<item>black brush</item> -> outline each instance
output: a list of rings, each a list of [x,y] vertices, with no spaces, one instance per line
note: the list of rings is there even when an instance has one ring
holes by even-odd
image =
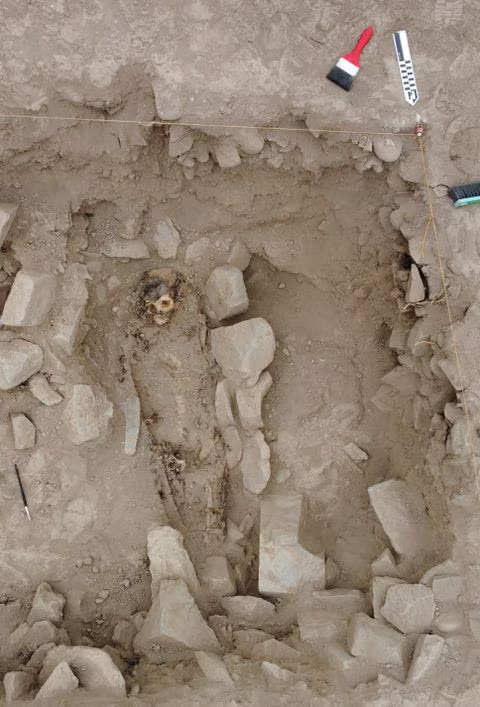
[[[26,514],[29,520],[31,521],[31,517],[28,506],[26,496],[20,476],[17,465],[15,464],[14,466],[22,498]]]
[[[327,78],[345,90],[350,91],[353,81],[360,69],[360,54],[373,36],[373,28],[368,26],[362,33],[353,51],[341,57],[335,66],[331,70],[327,76]]]
[[[455,207],[459,207],[480,202],[480,183],[473,183],[450,187],[447,194],[452,198]]]

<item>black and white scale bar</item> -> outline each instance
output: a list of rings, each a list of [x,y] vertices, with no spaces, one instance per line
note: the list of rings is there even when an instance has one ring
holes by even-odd
[[[393,33],[393,37],[405,99],[411,105],[415,105],[419,99],[419,94],[416,82],[409,46],[406,30]]]

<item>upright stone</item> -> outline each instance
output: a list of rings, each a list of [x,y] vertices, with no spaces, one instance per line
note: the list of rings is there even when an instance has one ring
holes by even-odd
[[[32,604],[31,609],[27,617],[27,623],[31,625],[36,622],[41,621],[49,621],[57,625],[62,622],[65,599],[62,595],[54,591],[46,581],[38,585]]]
[[[34,678],[30,673],[21,671],[15,671],[6,673],[3,680],[5,692],[6,704],[11,705],[15,704],[18,700],[25,698],[33,686],[34,682]]]
[[[276,615],[275,606],[271,603],[259,597],[247,596],[235,596],[233,597],[226,597],[221,600],[221,605],[227,612],[230,620],[233,624],[247,628],[266,629],[275,623]]]
[[[36,700],[43,701],[47,700],[56,701],[72,693],[77,689],[79,682],[66,661],[62,661],[56,666],[39,691],[36,696]]]
[[[136,394],[131,396],[120,405],[125,417],[125,427],[124,450],[125,454],[131,456],[136,453],[138,439],[140,431],[141,412],[140,409],[140,400]]]
[[[424,501],[419,491],[412,488],[403,480],[389,480],[369,487],[368,491],[372,505],[381,524],[394,549],[399,553],[414,557],[432,550],[433,541],[432,526],[426,513]]]
[[[228,381],[225,379],[217,383],[215,395],[215,411],[219,428],[222,430],[230,426],[234,426],[235,422],[232,407],[232,397],[229,388]]]
[[[270,450],[265,441],[264,436],[260,431],[256,431],[254,434],[247,437],[240,463],[240,467],[242,472],[244,488],[252,493],[257,494],[261,493],[266,486],[271,476],[270,459]]]
[[[180,242],[180,236],[171,219],[168,217],[157,224],[153,238],[154,243],[157,249],[158,255],[163,259],[172,259],[176,258],[177,253]]]
[[[231,566],[226,557],[222,556],[211,556],[206,559],[204,567],[200,575],[202,584],[208,593],[214,597],[233,596],[236,592],[236,580]]]
[[[61,288],[61,295],[59,299],[58,309],[56,308],[52,330],[52,343],[59,351],[70,356],[81,339],[80,330],[84,319],[86,306],[88,299],[88,290],[86,281],[91,278],[85,265],[78,263],[74,263],[66,268]]]
[[[73,385],[72,395],[67,403],[66,412],[66,417],[69,427],[71,441],[79,445],[99,437],[100,435],[100,429],[96,399],[91,386],[83,384]]]
[[[311,591],[311,585],[305,585],[299,596],[297,604],[298,608],[297,618],[301,640],[307,643],[319,653],[323,651],[326,645],[334,641],[345,642],[349,620],[356,614],[367,610],[367,603],[365,595],[360,590],[350,589],[336,589],[316,591]]]
[[[430,630],[435,611],[435,605],[432,589],[421,584],[409,584],[403,583],[392,586],[387,590],[385,603],[381,610],[383,617],[403,633],[424,633]]]
[[[220,646],[214,632],[203,618],[183,579],[161,581],[158,593],[154,600],[141,629],[134,640],[134,649],[138,654],[148,655],[155,645],[167,648],[177,649],[204,650],[215,652],[220,652]]]
[[[261,375],[258,382],[252,387],[239,389],[236,394],[236,398],[240,421],[242,428],[247,431],[258,429],[263,427],[262,412],[262,405],[263,399],[269,391],[272,385],[272,378],[269,372],[265,371]]]
[[[0,203],[0,248],[4,242],[7,237],[16,214],[18,207],[17,205],[9,203]]]
[[[221,320],[234,317],[248,310],[249,302],[243,278],[243,274],[241,270],[230,265],[226,265],[215,268],[208,279],[206,284],[205,291],[208,308],[217,320]]]
[[[191,593],[195,595],[200,591],[200,585],[194,567],[187,552],[184,547],[183,538],[180,532],[169,526],[157,526],[148,532],[147,541],[147,552],[150,563],[150,571],[152,579],[151,585],[152,599],[156,598],[162,581],[168,579],[183,579]]]
[[[320,587],[325,587],[325,558],[311,553],[302,546],[299,540],[299,532],[301,523],[303,499],[301,495],[279,495],[261,501],[259,564],[259,593],[268,595],[294,594],[304,582],[313,582]]]
[[[406,666],[409,650],[409,640],[399,632],[392,628],[371,618],[362,612],[354,616],[350,622],[347,637],[349,651],[352,655],[361,657],[370,662],[383,665]]]
[[[56,288],[56,276],[23,269],[17,273],[3,310],[1,320],[4,325],[16,327],[25,326],[36,326],[42,324],[46,318],[55,300]]]
[[[0,390],[9,390],[21,384],[40,369],[43,364],[43,351],[39,346],[23,339],[13,339],[12,341],[6,342],[0,342]]]
[[[217,655],[204,651],[195,651],[195,657],[200,668],[206,678],[213,682],[223,683],[227,685],[233,685],[233,681],[230,676],[226,667],[221,658]]]
[[[33,423],[22,413],[12,413],[11,418],[15,450],[21,450],[28,449],[34,446],[36,441],[36,429]]]
[[[259,318],[253,318],[228,327],[220,327],[211,331],[212,350],[215,359],[222,369],[224,376],[228,379],[237,387],[255,385],[261,373],[273,360],[275,349],[275,338],[271,327],[266,320]]]
[[[411,663],[407,676],[407,682],[410,683],[418,681],[426,676],[439,659],[445,645],[445,639],[440,636],[427,634],[419,637],[416,644]]]
[[[93,693],[108,694],[120,699],[126,696],[125,680],[117,667],[108,653],[98,648],[87,646],[69,646],[61,645],[50,650],[45,659],[39,677],[39,681],[43,685],[60,663],[66,662],[78,675],[80,686]]]
[[[251,260],[251,254],[247,247],[240,241],[235,241],[231,249],[227,260],[229,264],[237,268],[244,272],[249,265]]]
[[[41,374],[36,374],[29,379],[28,384],[30,391],[35,398],[47,406],[55,405],[63,401],[63,397],[52,388],[45,377]]]

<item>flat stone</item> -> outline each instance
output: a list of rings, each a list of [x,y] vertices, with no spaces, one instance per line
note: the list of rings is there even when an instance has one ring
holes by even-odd
[[[371,563],[372,574],[375,576],[383,576],[396,577],[397,565],[394,557],[390,549],[385,549],[378,558]]]
[[[98,648],[87,646],[66,646],[62,645],[54,648],[47,654],[38,680],[43,685],[60,663],[65,661],[79,679],[79,686],[90,692],[106,693],[116,697],[126,697],[125,680],[108,653]]]
[[[156,598],[161,582],[168,579],[182,579],[186,584],[190,592],[195,596],[200,590],[200,585],[193,565],[183,543],[183,538],[180,532],[170,526],[166,525],[156,527],[149,531],[147,538],[147,552],[150,563],[152,601]]]
[[[31,448],[35,445],[36,439],[36,429],[33,423],[22,413],[13,413],[11,415],[14,443],[15,449],[20,450]]]
[[[232,168],[241,164],[241,159],[235,141],[229,138],[220,138],[214,146],[214,154],[217,162],[221,168]]]
[[[228,468],[231,469],[238,465],[242,456],[242,445],[239,433],[236,427],[232,426],[226,428],[222,431],[222,435],[225,446],[225,455]]]
[[[377,678],[382,667],[368,662],[359,657],[352,656],[340,642],[334,642],[325,646],[324,653],[326,661],[335,672],[340,675],[340,679],[347,684],[350,688],[354,688],[363,683],[369,683]]]
[[[407,290],[406,301],[409,303],[418,303],[424,301],[426,296],[425,289],[420,273],[419,268],[414,264],[412,264],[410,270],[410,275]]]
[[[0,318],[3,325],[16,327],[25,326],[36,326],[43,323],[55,301],[56,289],[56,277],[52,275],[23,269],[17,273]]]
[[[269,391],[273,383],[271,375],[268,371],[264,371],[255,385],[248,388],[242,388],[236,391],[236,399],[240,422],[243,429],[247,431],[258,429],[263,427],[262,412],[262,401]]]
[[[401,138],[394,136],[375,136],[372,141],[373,145],[373,150],[377,157],[384,162],[396,162],[399,158],[401,156],[403,147]]]
[[[404,580],[395,577],[383,576],[375,576],[372,581],[372,594],[373,616],[384,624],[385,622],[381,609],[384,605],[388,589],[393,586],[399,584],[404,583]]]
[[[269,602],[258,597],[246,596],[235,596],[221,598],[221,604],[227,613],[232,624],[248,628],[264,629],[275,622],[276,615],[275,606]]]
[[[37,671],[42,667],[45,657],[51,648],[55,647],[55,642],[47,642],[49,643],[42,644],[36,649],[27,663],[25,667],[31,668]],[[58,639],[58,633],[57,635],[57,641]]]
[[[219,429],[222,430],[230,426],[235,425],[235,421],[232,408],[232,396],[227,379],[224,379],[217,383],[215,395],[215,412]]]
[[[85,310],[89,295],[88,288],[86,283],[91,277],[85,265],[77,263],[67,266],[62,280],[60,296],[57,300],[53,320],[51,339],[53,346],[61,352],[70,355],[81,341],[86,331],[82,326],[85,315]]]
[[[100,426],[96,398],[93,390],[90,385],[78,384],[73,386],[72,394],[66,405],[65,416],[70,434],[69,435],[72,442],[78,445],[82,444],[97,438],[100,436]]]
[[[188,128],[187,126],[171,125],[169,128],[169,157],[178,157],[184,154],[190,150],[194,143],[194,138],[192,129]]]
[[[245,244],[240,241],[235,241],[231,249],[227,259],[228,264],[233,266],[237,268],[242,271],[245,271],[249,265],[251,260],[251,254]]]
[[[70,694],[76,690],[80,683],[67,662],[62,661],[55,667],[37,694],[35,700],[58,700],[65,696]]]
[[[43,351],[39,346],[23,339],[14,339],[9,342],[0,342],[0,390],[9,390],[14,388],[22,383],[35,373],[37,373],[43,364]]]
[[[431,550],[433,543],[432,527],[426,513],[424,501],[420,493],[411,487],[404,480],[389,480],[371,486],[368,490],[371,503],[382,526],[394,549],[399,553],[414,557]]]
[[[466,632],[466,618],[462,609],[455,609],[457,610],[442,611],[434,618],[433,629],[437,632],[448,635],[461,634]]]
[[[175,649],[181,648],[195,650],[220,651],[220,646],[214,632],[208,625],[202,616],[184,581],[180,579],[174,580],[163,580],[160,584],[157,596],[154,600],[141,629],[134,641],[134,650],[140,654],[148,654],[155,645]]]
[[[7,643],[8,649],[13,655],[19,653],[23,646],[24,640],[30,628],[28,624],[24,622],[17,626],[13,632],[9,635]]]
[[[16,701],[26,697],[34,685],[34,678],[30,673],[21,671],[13,671],[5,674],[3,681],[5,692],[6,705],[12,705]]]
[[[191,244],[186,248],[185,255],[185,264],[190,265],[196,262],[205,256],[208,252],[211,246],[211,240],[207,237],[202,237]]]
[[[63,397],[52,388],[46,378],[41,374],[36,374],[29,379],[28,386],[30,391],[35,398],[47,406],[55,405],[63,401]]]
[[[212,351],[215,359],[222,369],[224,375],[236,387],[251,386],[256,384],[262,371],[272,362],[275,350],[275,338],[271,327],[266,320],[259,318],[253,318],[228,327],[219,327],[211,332]]]
[[[140,432],[141,413],[140,406],[140,401],[137,395],[133,395],[120,404],[125,417],[125,427],[124,450],[125,454],[131,456],[136,453],[138,439]]]
[[[139,259],[148,259],[150,256],[148,246],[140,239],[120,240],[112,241],[104,245],[101,252],[105,255],[112,258]]]
[[[420,583],[432,587],[434,577],[447,576],[459,574],[459,568],[457,564],[450,558],[445,561],[439,564],[434,566],[424,573],[420,580]]]
[[[265,632],[257,629],[241,629],[233,632],[233,637],[236,649],[243,657],[250,658],[254,647],[255,646],[263,641],[268,640],[272,638],[271,634]]]
[[[65,604],[65,598],[60,594],[54,591],[46,581],[38,585],[32,604],[31,609],[27,617],[27,623],[31,625],[38,621],[49,621],[57,625],[61,623],[63,618],[63,612]]]
[[[200,668],[206,678],[213,682],[223,683],[229,685],[233,685],[233,682],[225,665],[220,656],[214,654],[206,651],[195,651],[195,657]]]
[[[295,649],[283,642],[273,638],[259,642],[254,646],[251,654],[252,660],[261,661],[265,660],[269,662],[282,663],[297,663],[301,660],[302,656],[301,652]]]
[[[204,567],[200,575],[201,582],[205,590],[211,595],[215,597],[232,596],[236,594],[236,580],[231,566],[226,557],[222,556],[211,556],[206,559]]]
[[[369,457],[368,454],[354,443],[349,443],[343,447],[343,451],[355,462],[360,462],[368,460]]]
[[[298,596],[297,605],[297,616],[300,635],[301,639],[319,653],[332,641],[339,641],[344,643],[346,639],[349,620],[356,614],[367,610],[367,603],[365,595],[361,591],[352,589],[334,589],[318,591],[312,591],[310,585],[306,585],[303,590]]]
[[[266,486],[271,476],[270,459],[270,449],[265,441],[264,436],[261,432],[257,431],[252,435],[247,438],[240,463],[240,467],[242,472],[244,488],[252,493],[257,494],[261,493]]]
[[[291,494],[268,498],[261,502],[259,556],[259,593],[271,596],[296,593],[299,587],[306,582],[312,582],[321,587],[325,586],[325,560],[323,555],[319,556],[311,553],[299,543],[299,533],[302,517],[303,499],[301,495]]]
[[[181,240],[180,236],[171,219],[167,217],[166,219],[157,224],[153,237],[153,241],[157,250],[158,255],[163,259],[176,259],[178,249]]]
[[[458,576],[439,576],[433,578],[432,586],[434,598],[436,604],[451,603],[457,602],[460,595],[463,589],[463,585],[462,578]]]
[[[408,639],[396,630],[360,612],[352,618],[349,625],[347,639],[349,652],[353,655],[361,657],[370,662],[382,665],[393,665],[405,667],[408,658],[409,648]]]
[[[384,618],[397,628],[404,633],[422,633],[430,630],[435,611],[435,604],[432,590],[424,585],[420,584],[410,584],[402,583],[391,587],[387,590],[386,599],[381,611]]]
[[[407,683],[415,682],[424,678],[438,661],[445,645],[445,639],[436,635],[423,635],[418,638],[414,651],[410,667],[407,676]]]
[[[292,679],[296,677],[295,673],[289,670],[282,668],[276,664],[268,661],[263,661],[261,665],[261,669],[263,674],[268,680],[272,680],[285,682]]]
[[[206,282],[205,291],[208,313],[218,320],[223,320],[236,316],[247,311],[249,305],[249,301],[243,278],[243,274],[241,270],[230,265],[224,265],[214,269]]]
[[[39,647],[40,645],[51,642],[55,642],[57,638],[57,628],[49,621],[44,620],[33,623],[29,628],[23,639],[23,649],[31,653]]]
[[[10,203],[0,203],[0,248],[4,242],[7,237],[16,214],[18,207],[17,205]]]

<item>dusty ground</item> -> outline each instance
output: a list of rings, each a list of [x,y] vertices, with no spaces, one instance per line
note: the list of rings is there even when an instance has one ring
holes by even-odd
[[[244,277],[250,303],[247,317],[263,316],[273,327],[278,346],[270,372],[275,383],[264,404],[265,435],[271,447],[272,479],[265,494],[302,492],[308,500],[308,543],[334,559],[341,570],[335,586],[368,590],[372,562],[388,544],[368,500],[367,486],[388,478],[404,478],[423,493],[436,533],[430,565],[456,552],[469,566],[465,604],[474,607],[477,558],[466,542],[474,537],[477,499],[472,491],[467,438],[448,447],[444,405],[456,399],[453,386],[432,376],[431,351],[420,360],[388,345],[395,325],[410,329],[420,316],[425,323],[425,337],[435,341],[434,359],[453,358],[448,339],[434,339],[449,324],[433,235],[430,231],[424,264],[433,303],[415,312],[403,302],[409,238],[422,239],[428,215],[416,139],[404,137],[402,159],[378,172],[357,169],[365,154],[348,136],[283,133],[279,143],[269,136],[260,155],[242,155],[242,165],[222,170],[214,160],[182,166],[173,156],[168,128],[110,123],[17,120],[2,120],[0,201],[19,204],[19,212],[2,253],[2,305],[19,265],[59,275],[67,294],[69,264],[86,265],[89,296],[81,341],[72,356],[59,356],[49,344],[50,324],[28,330],[28,338],[45,348],[45,368],[55,388],[67,398],[73,383],[88,383],[112,405],[113,417],[98,440],[78,447],[66,438],[62,406],[41,407],[24,385],[1,395],[1,636],[4,641],[25,615],[38,582],[48,581],[67,598],[65,625],[73,642],[108,646],[116,622],[151,606],[146,534],[153,523],[167,520],[180,530],[197,569],[209,554],[233,552],[223,543],[226,516],[239,524],[248,512],[255,523],[244,555],[229,557],[243,575],[243,593],[256,594],[259,499],[243,490],[239,469],[228,472],[213,409],[218,371],[210,351],[203,289],[212,268],[224,263],[233,242],[240,239],[254,255]],[[379,2],[289,5],[282,1],[253,8],[234,1],[219,8],[210,2],[158,8],[145,3],[76,3],[60,0],[45,8],[29,2],[7,5],[0,33],[2,57],[1,112],[150,121],[157,117],[195,123],[279,125],[413,132],[417,110],[427,123],[427,153],[431,186],[477,179],[478,129],[472,117],[475,9],[439,0],[415,8],[413,24],[407,7],[386,9]],[[457,214],[438,190],[433,193],[451,300],[451,317],[460,321],[478,289],[477,213]],[[160,328],[138,315],[138,285],[146,272],[163,265],[152,242],[156,223],[169,216],[182,236],[177,260],[168,263],[182,279],[177,310],[168,324]],[[350,94],[342,94],[322,78],[344,46],[345,38],[374,20],[378,39],[366,50],[365,67]],[[390,32],[405,27],[409,32],[422,101],[412,110],[402,100]],[[399,363],[416,372],[418,389],[401,391],[389,412],[371,403],[385,375]],[[161,675],[143,666],[149,696],[169,684],[168,704],[190,704],[189,666]],[[141,401],[142,427],[136,456],[124,456],[122,403],[135,389]],[[20,452],[13,450],[9,414],[26,412],[38,427],[36,448]],[[122,262],[103,253],[111,244],[138,238],[149,247],[150,257]],[[347,705],[350,697],[335,695],[332,678],[325,674],[309,695],[290,696],[293,705],[320,695]],[[21,468],[33,521],[25,520],[11,464]],[[465,671],[452,692],[461,694],[474,668],[464,644],[451,650],[465,659]],[[342,450],[351,441],[368,452],[369,460],[357,465]],[[209,241],[198,261],[185,263],[186,248],[203,237]],[[476,370],[469,365],[469,340],[459,348],[473,390]],[[221,130],[193,131],[196,144],[215,140]],[[412,413],[412,395],[420,392],[429,409]],[[6,650],[0,655],[3,671],[16,665]],[[204,698],[222,705],[218,692],[205,689]],[[248,691],[242,696],[249,705],[265,698]],[[399,227],[391,226],[390,213],[401,213]],[[100,590],[110,591],[106,601],[95,603]],[[3,327],[0,338],[9,341],[13,332]],[[471,624],[460,635],[476,634]],[[472,529],[462,509],[472,513]],[[414,569],[416,581],[426,567]]]

